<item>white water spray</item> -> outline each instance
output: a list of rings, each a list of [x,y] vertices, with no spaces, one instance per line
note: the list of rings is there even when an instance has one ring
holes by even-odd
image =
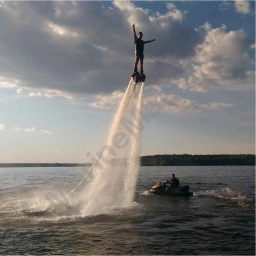
[[[127,199],[128,202],[132,202],[135,191],[137,177],[140,165],[140,161],[139,159],[140,155],[141,127],[143,103],[144,83],[142,83],[139,93],[138,98],[137,104],[135,110],[135,116],[134,123],[135,125],[134,136],[131,136],[131,146],[129,154],[128,162],[127,179],[125,185],[125,192]]]
[[[142,117],[143,99],[144,83],[135,84],[132,78],[129,83],[125,94],[117,110],[108,135],[106,145],[102,147],[98,159],[83,179],[71,192],[71,193],[76,204],[79,204],[82,215],[92,215],[106,213],[110,212],[114,208],[127,207],[132,206],[135,190],[138,172],[140,164],[139,160],[140,152],[141,122]]]

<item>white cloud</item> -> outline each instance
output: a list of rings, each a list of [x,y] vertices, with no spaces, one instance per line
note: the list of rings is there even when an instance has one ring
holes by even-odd
[[[29,132],[34,132],[39,130],[35,127],[31,128],[25,128],[24,131]]]
[[[48,89],[41,88],[41,89],[23,88],[23,92],[27,92],[30,97],[41,97],[43,96],[47,98],[60,97],[65,98],[69,100],[72,100],[76,97],[69,93],[58,90]]]
[[[230,3],[229,2],[224,0],[224,1],[221,2],[219,6],[221,10],[226,10],[230,9]]]
[[[178,113],[176,112],[185,113],[197,113],[202,112],[217,111],[227,107],[231,107],[234,105],[230,104],[213,102],[206,104],[200,104],[195,101],[188,99],[180,97],[182,96],[172,95],[167,95],[163,93],[160,93],[156,96],[144,97],[144,102],[145,110],[151,112],[149,111],[157,109],[161,112],[171,112]],[[95,101],[90,105],[97,108],[106,109],[111,109],[116,108],[124,94],[119,91],[115,91],[110,95],[98,95]]]
[[[203,43],[198,46],[196,55],[192,63],[190,73],[187,79],[183,78],[177,82],[177,86],[182,89],[197,91],[205,91],[208,85],[232,85],[236,83],[245,86],[249,84],[251,88],[254,83],[254,73],[251,69],[255,62],[249,57],[248,52],[252,42],[242,29],[235,31],[227,31],[225,24],[222,27],[213,29],[209,23],[206,23],[202,28],[204,29],[206,34]]]
[[[20,81],[16,79],[4,77],[2,76],[0,76],[0,88],[15,88],[19,85]]]
[[[250,5],[249,1],[245,0],[235,0],[235,8],[238,13],[247,14],[251,13],[250,12]]]
[[[39,132],[51,135],[53,133],[51,131],[45,130],[40,130]]]
[[[76,96],[71,93],[62,91],[60,90],[49,89],[41,88],[37,89],[37,88],[26,87],[24,84],[17,80],[11,78],[5,77],[1,76],[3,77],[0,77],[0,88],[16,89],[17,94],[25,94],[31,97],[48,97],[46,98],[60,97],[65,98],[71,101],[73,101]]]
[[[123,92],[119,91],[115,91],[109,95],[105,94],[97,95],[94,102],[90,104],[92,107],[106,109],[112,109],[116,107],[120,102],[124,94]]]
[[[60,26],[57,25],[51,22],[50,21],[47,25],[47,28],[54,33],[60,36],[71,37],[80,37],[81,35],[75,31],[73,31],[67,28]]]
[[[0,122],[0,130],[3,130],[4,128],[4,124],[1,124]]]
[[[167,3],[166,6],[167,7],[169,11],[168,15],[171,17],[172,17],[173,20],[176,20],[181,22],[183,20],[184,16],[184,15],[188,12],[184,11],[183,12],[177,9],[175,5],[171,3]]]
[[[51,135],[52,133],[51,131],[47,130],[40,129],[36,127],[30,128],[24,128],[16,127],[12,130],[17,131],[32,132],[30,133],[34,132],[38,132]]]
[[[250,46],[251,49],[255,49],[256,48],[256,44],[255,43]]]
[[[25,91],[24,90],[23,88],[19,88],[16,90],[17,94],[21,94]]]
[[[146,73],[153,71],[173,75],[181,74],[182,70],[175,66],[182,59],[189,58],[195,54],[195,47],[200,41],[200,37],[193,27],[182,26],[182,21],[187,12],[177,8],[174,4],[166,4],[166,10],[159,14],[143,8],[136,7],[136,3],[116,1],[112,3],[112,8],[104,8],[104,3],[94,2],[45,2],[19,2],[15,3],[5,2],[3,9],[0,9],[0,32],[2,36],[0,40],[0,49],[2,53],[0,57],[0,76],[13,78],[19,80],[21,84],[16,84],[12,87],[17,88],[17,93],[27,93],[31,96],[60,97],[89,94],[110,93],[120,88],[120,81],[127,76],[127,70],[132,70],[134,58],[133,34],[131,24],[135,22],[137,31],[143,31],[145,40],[156,38],[157,42],[146,46],[146,55],[148,63]],[[154,84],[160,83],[159,75],[150,80]],[[164,64],[171,59],[176,61],[170,67]],[[167,68],[162,69],[163,65]]]
[[[150,109],[160,109],[162,113],[163,112],[186,113],[199,113],[207,111],[207,112],[211,112],[218,111],[226,107],[230,107],[234,105],[230,104],[213,102],[206,104],[200,104],[195,101],[188,99],[180,97],[182,96],[172,95],[161,94],[156,97],[155,96],[146,98],[144,101],[145,105],[145,109],[150,111]]]
[[[104,8],[104,3],[94,2],[42,1],[32,2],[4,2],[0,12],[0,49],[1,53],[0,60],[0,87],[14,88],[18,94],[27,95],[31,97],[61,97],[73,102],[86,95],[110,94],[118,90],[124,90],[126,83],[120,83],[132,69],[134,62],[134,50],[131,24],[135,22],[137,31],[143,31],[145,40],[156,38],[156,42],[145,46],[145,63],[144,68],[146,75],[150,73],[150,78],[146,81],[148,86],[155,85],[162,87],[176,85],[185,90],[205,91],[209,83],[221,85],[231,83],[242,84],[252,82],[253,73],[250,68],[250,59],[247,52],[250,47],[247,45],[248,37],[244,32],[233,31],[227,32],[225,27],[214,29],[207,23],[200,29],[186,26],[182,23],[187,11],[180,10],[172,3],[166,3],[166,10],[160,13],[145,9],[136,7],[136,2],[114,1],[111,8]],[[239,67],[238,59],[243,60]]]

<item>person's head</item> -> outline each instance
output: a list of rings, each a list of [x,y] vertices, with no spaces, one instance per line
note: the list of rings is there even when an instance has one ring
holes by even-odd
[[[172,177],[175,178],[175,174],[172,174]]]
[[[141,32],[139,32],[139,38],[141,39],[143,37],[143,33]]]

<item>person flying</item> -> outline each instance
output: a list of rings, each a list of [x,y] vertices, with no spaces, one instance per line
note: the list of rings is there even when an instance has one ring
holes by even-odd
[[[135,58],[134,73],[137,72],[137,67],[139,60],[140,62],[140,72],[141,76],[143,73],[143,68],[144,50],[144,44],[149,43],[155,41],[155,39],[147,41],[144,41],[142,40],[143,34],[142,32],[139,32],[139,37],[137,37],[135,29],[135,24],[133,24],[134,41],[135,49]]]

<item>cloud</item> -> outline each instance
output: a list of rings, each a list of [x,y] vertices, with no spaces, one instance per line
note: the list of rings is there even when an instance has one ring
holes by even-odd
[[[74,101],[75,96],[70,93],[64,92],[58,91],[60,90],[43,89],[38,89],[34,90],[29,88],[23,88],[23,92],[26,91],[29,95],[31,97],[38,97],[43,96],[49,98],[58,97],[62,97],[72,101],[73,99]]]
[[[105,94],[97,95],[95,99],[95,101],[90,104],[92,107],[106,109],[112,109],[116,108],[116,107],[120,102],[124,94],[123,92],[119,91],[114,91],[114,92],[109,95],[110,94]]]
[[[250,46],[251,49],[255,49],[256,48],[256,44],[255,43]]]
[[[25,94],[31,97],[45,97],[49,98],[58,97],[62,97],[72,101],[75,99],[76,95],[67,92],[63,92],[59,90],[48,89],[42,88],[36,88],[26,87],[24,84],[17,80],[11,78],[1,77],[0,78],[0,88],[16,89],[17,94]]]
[[[34,132],[38,132],[51,135],[52,133],[51,131],[40,129],[36,127],[30,128],[24,128],[16,127],[12,130],[17,131],[21,131],[33,133]]]
[[[20,82],[19,81],[14,79],[8,78],[1,76],[0,77],[0,88],[16,88],[19,84]]]
[[[149,112],[153,111],[158,108],[159,112],[188,113],[192,113],[211,112],[218,111],[224,108],[234,106],[231,104],[213,102],[206,104],[201,104],[189,99],[183,98],[177,95],[167,95],[163,93],[160,93],[156,96],[149,96],[144,98],[144,104],[145,110]],[[90,105],[97,108],[106,109],[112,109],[116,108],[121,99],[123,95],[120,91],[116,91],[109,95],[98,95],[95,101]]]
[[[72,37],[79,37],[80,35],[76,32],[74,32],[70,29],[56,25],[56,24],[50,22],[49,21],[48,26],[51,32],[58,34],[57,35],[69,38]]]
[[[220,9],[224,11],[225,10],[227,10],[231,8],[231,4],[227,1],[222,1],[219,6]]]
[[[186,12],[182,12],[177,9],[174,4],[170,3],[166,4],[167,12],[164,14],[156,13],[152,15],[149,15],[148,11],[141,8],[137,8],[134,4],[129,2],[115,1],[114,5],[120,9],[130,25],[135,22],[138,29],[144,32],[145,37],[149,35],[158,40],[154,43],[145,47],[150,49],[146,57],[152,60],[157,59],[159,62],[162,58],[167,59],[173,58],[174,59],[182,59],[187,58],[194,55],[196,46],[200,41],[200,36],[193,28],[189,27],[184,27],[181,22]],[[145,38],[145,40],[151,39],[153,38]]]
[[[35,127],[32,128],[28,128],[24,129],[24,131],[29,132],[34,132],[39,130]]]
[[[239,13],[245,14],[249,14],[251,12],[250,9],[250,5],[249,1],[245,0],[235,0],[235,3],[234,3],[236,11]]]
[[[0,60],[1,69],[0,76],[8,80],[20,81],[14,84],[18,93],[27,90],[31,96],[48,96],[50,91],[61,96],[108,93],[125,88],[126,84],[121,82],[130,76],[128,70],[132,70],[134,59],[133,37],[131,23],[135,22],[137,30],[143,30],[145,39],[157,38],[157,42],[146,45],[147,73],[155,72],[159,74],[153,77],[152,83],[159,83],[164,76],[167,80],[171,74],[182,74],[183,70],[180,66],[180,61],[189,58],[195,54],[195,49],[200,41],[199,33],[192,28],[183,26],[182,21],[187,12],[179,10],[172,4],[167,4],[165,13],[153,13],[148,10],[141,8],[130,2],[113,2],[112,8],[108,8],[99,2],[3,2],[0,11],[0,49],[1,53]],[[169,67],[166,63],[171,63]]]
[[[166,3],[166,9],[161,13],[137,7],[136,2],[114,1],[110,8],[99,2],[63,2],[59,1],[47,2],[30,2],[3,2],[0,11],[0,54],[0,87],[15,89],[17,93],[27,95],[31,97],[62,97],[72,102],[82,99],[88,94],[97,95],[110,94],[119,90],[123,90],[127,85],[125,81],[130,77],[134,62],[134,48],[131,24],[135,22],[137,31],[143,31],[145,40],[156,38],[156,41],[145,46],[145,72],[148,77],[147,86],[176,86],[182,90],[204,91],[208,89],[208,85],[249,84],[254,84],[253,63],[248,54],[249,47],[254,43],[243,30],[227,31],[227,27],[214,28],[208,23],[198,29],[184,25],[183,21],[186,16],[186,11],[180,10],[172,3]]]
[[[199,113],[207,111],[208,112],[212,112],[220,110],[224,108],[234,106],[231,104],[213,102],[206,104],[200,104],[195,101],[188,99],[180,97],[182,96],[172,95],[161,94],[156,97],[149,97],[145,99],[145,108],[148,109],[161,109],[161,112],[171,112],[178,113],[176,112],[187,113]]]
[[[188,12],[186,11],[181,11],[177,9],[175,5],[171,3],[167,3],[166,6],[168,8],[169,12],[169,14],[173,19],[174,20],[181,21],[179,22],[183,21],[183,19],[185,15]]]
[[[209,23],[205,23],[202,27],[206,34],[203,42],[197,46],[197,53],[190,68],[190,73],[187,78],[183,78],[177,81],[177,86],[182,89],[197,91],[205,91],[208,85],[232,85],[236,83],[242,84],[243,86],[250,85],[254,85],[254,73],[252,69],[254,66],[254,61],[249,56],[248,51],[252,44],[252,39],[250,39],[242,29],[235,31],[227,31],[227,27],[224,25],[221,27],[213,29]]]
[[[45,130],[40,130],[39,132],[46,134],[52,135],[51,134],[53,133],[51,131]]]
[[[0,131],[4,129],[4,124],[1,124],[0,122]]]

